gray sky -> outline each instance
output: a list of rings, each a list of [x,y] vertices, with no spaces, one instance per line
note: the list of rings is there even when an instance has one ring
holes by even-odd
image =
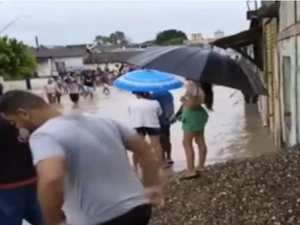
[[[155,35],[160,31],[173,28],[182,30],[188,34],[200,32],[206,37],[212,37],[214,32],[219,29],[224,31],[227,35],[248,29],[249,23],[246,19],[246,14],[247,8],[246,1],[147,1],[78,1],[74,2],[70,1],[41,1],[37,2],[25,1],[1,1],[0,8],[0,30],[8,24],[12,20],[21,15],[28,15],[31,17],[24,17],[20,19],[0,35],[6,34],[10,36],[18,38],[28,44],[34,44],[34,37],[38,35],[40,44],[49,45],[79,44],[84,43],[91,43],[96,35],[108,35],[112,32],[118,30],[122,31],[135,42],[139,42],[154,39]]]

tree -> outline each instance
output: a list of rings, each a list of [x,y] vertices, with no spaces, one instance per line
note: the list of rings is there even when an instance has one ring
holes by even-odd
[[[36,71],[36,63],[35,58],[33,54],[26,45],[20,42],[15,39],[10,39],[7,37],[0,37],[0,76],[7,78],[29,78],[35,75]]]
[[[104,36],[98,35],[97,37],[96,35],[95,42],[97,42],[100,46],[101,44],[101,46],[110,44],[110,38],[106,36]]]
[[[183,32],[179,30],[171,29],[170,30],[166,30],[159,33],[158,33],[156,37],[155,44],[160,45],[179,45],[183,44],[186,39],[187,41],[187,35]]]
[[[119,45],[117,44],[125,45],[129,43],[129,39],[127,37],[124,32],[120,31],[116,31],[107,36],[100,36],[102,35],[96,36],[95,40],[98,44],[102,46],[105,45]]]

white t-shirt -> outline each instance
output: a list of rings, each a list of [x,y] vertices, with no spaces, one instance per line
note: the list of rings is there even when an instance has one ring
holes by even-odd
[[[144,127],[151,128],[160,128],[159,117],[162,113],[162,110],[160,105],[158,101],[140,98],[133,101],[131,103],[128,108],[129,109],[130,119],[130,125],[134,128]]]
[[[49,84],[45,85],[45,90],[47,94],[52,94],[56,93],[57,87],[55,83],[51,83],[53,84]]]

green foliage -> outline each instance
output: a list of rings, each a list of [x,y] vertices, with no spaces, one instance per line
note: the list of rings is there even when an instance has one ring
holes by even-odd
[[[15,39],[10,39],[7,37],[0,37],[0,76],[7,78],[13,79],[24,78],[28,78],[34,76],[36,69],[36,62],[34,56],[26,45],[20,42]]]
[[[119,31],[114,31],[116,32],[112,33],[108,36],[103,36],[99,35],[95,37],[95,41],[100,45],[115,45],[120,44],[125,45],[129,43],[129,41],[127,37],[124,33],[125,32]]]
[[[158,45],[179,45],[183,44],[186,39],[187,41],[187,35],[183,32],[179,30],[171,29],[170,30],[166,30],[161,32],[157,34],[155,42]]]

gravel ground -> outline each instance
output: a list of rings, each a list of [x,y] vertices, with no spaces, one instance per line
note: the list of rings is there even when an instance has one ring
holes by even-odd
[[[272,155],[267,155],[254,159],[249,159],[241,161],[234,161],[223,164],[219,164],[209,167],[207,172],[203,173],[197,180],[183,181],[178,180],[179,175],[172,179],[167,188],[167,192],[166,206],[154,212],[153,220],[151,224],[156,225],[281,225],[300,225],[300,150],[296,148],[291,148]]]

